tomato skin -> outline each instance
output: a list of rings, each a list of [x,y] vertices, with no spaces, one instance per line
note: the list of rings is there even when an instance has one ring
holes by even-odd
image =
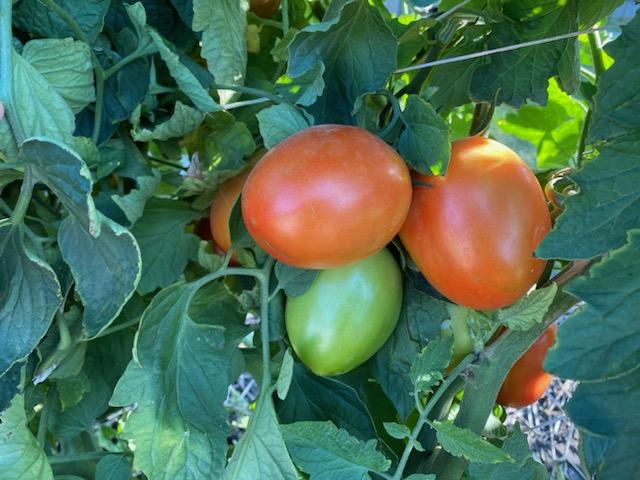
[[[339,268],[320,271],[310,289],[300,296],[288,298],[285,309],[285,324],[289,339],[294,350],[303,363],[318,375],[328,376],[346,373],[368,360],[387,340],[397,324],[402,302],[402,281],[400,269],[389,251],[384,249],[367,259]]]
[[[195,223],[194,229],[194,233],[203,240],[208,241],[212,241],[213,239],[210,226],[210,218],[202,218]]]
[[[231,246],[231,241],[229,225],[229,219],[234,206],[242,190],[242,188],[250,172],[250,168],[247,168],[238,175],[231,178],[222,184],[216,193],[213,200],[210,211],[210,229],[213,240],[225,254]]]
[[[458,304],[475,309],[495,309],[510,305],[524,295],[540,276],[545,266],[544,260],[533,257],[533,251],[551,228],[551,220],[542,190],[536,178],[524,162],[509,148],[493,140],[480,137],[470,137],[453,142],[451,158],[446,176],[440,177],[414,174],[414,182],[421,182],[414,189],[411,209],[400,233],[401,240],[427,280],[442,294]]]
[[[303,130],[283,141],[268,152],[258,163],[249,176],[243,190],[242,209],[245,225],[256,243],[269,254],[284,263],[295,267],[321,269],[339,267],[371,256],[392,240],[402,226],[411,202],[411,182],[408,168],[402,159],[394,150],[372,134],[357,127],[338,125],[320,125]]]
[[[540,399],[552,381],[553,376],[543,370],[542,366],[547,351],[553,344],[556,338],[557,326],[553,324],[543,332],[536,341],[512,367],[502,385],[497,398],[497,402],[503,405],[517,408],[521,408],[531,404]]]
[[[280,0],[251,0],[250,5],[250,11],[262,18],[271,18],[278,10],[280,4]]]

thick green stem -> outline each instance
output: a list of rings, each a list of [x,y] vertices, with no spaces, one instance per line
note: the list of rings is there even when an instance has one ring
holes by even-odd
[[[269,257],[261,271],[262,275],[258,277],[260,293],[260,324],[262,347],[262,356],[263,366],[261,392],[268,392],[271,383],[270,362],[269,320],[268,316],[269,292],[269,286],[271,275],[271,271],[275,262],[273,258]]]
[[[594,65],[594,69],[596,78],[596,81],[606,70],[602,53],[602,47],[600,37],[598,32],[590,32],[588,36],[589,43]]]
[[[588,133],[592,116],[592,109],[593,108],[589,107],[586,113],[583,124],[578,148],[577,152],[576,159],[577,166],[580,166],[582,162],[582,157],[584,153],[586,146],[586,140]]]
[[[107,79],[124,67],[130,63],[138,59],[149,55],[149,52],[144,50],[136,50],[131,54],[126,56],[119,61],[115,64],[104,71],[104,79]]]
[[[40,448],[44,449],[46,440],[46,435],[48,423],[49,414],[51,409],[51,404],[53,400],[54,396],[53,394],[54,390],[50,387],[45,398],[40,415],[36,439]]]
[[[18,200],[13,212],[13,215],[11,219],[12,224],[16,225],[23,222],[31,200],[35,181],[30,168],[26,166],[24,176]]]
[[[218,90],[230,90],[235,91],[249,95],[257,97],[264,97],[276,103],[281,103],[286,100],[280,96],[267,91],[250,87],[242,86],[238,85],[220,84],[215,84],[215,88]]]
[[[571,296],[560,291],[542,322],[533,326],[530,330],[524,332],[508,330],[494,343],[483,352],[477,365],[473,365],[469,371],[470,377],[465,386],[463,399],[455,423],[459,427],[466,428],[479,434],[482,430],[492,410],[501,385],[512,366],[530,347],[548,326],[575,304],[576,300]],[[429,473],[435,473],[439,480],[458,480],[462,477],[468,462],[463,458],[453,456],[441,450],[434,460],[432,468]]]
[[[117,332],[138,324],[140,322],[141,316],[138,316],[123,323],[115,325],[106,329],[96,336],[90,339],[83,339],[83,341],[89,341],[98,338],[110,335]]]
[[[283,36],[286,36],[288,32],[290,27],[289,23],[289,15],[288,0],[281,0],[282,22],[282,26]]]
[[[459,376],[475,358],[475,355],[469,354],[459,363],[451,373],[443,382],[429,400],[425,407],[421,409],[418,420],[411,433],[392,479],[397,480],[401,479],[408,460],[417,438],[425,424],[427,423],[429,414],[445,392],[447,392],[450,385],[456,381]]]

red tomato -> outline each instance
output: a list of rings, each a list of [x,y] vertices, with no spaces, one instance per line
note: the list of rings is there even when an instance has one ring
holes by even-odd
[[[259,246],[281,262],[295,267],[321,269],[342,266],[368,257],[380,250],[396,235],[404,221],[411,201],[411,182],[408,168],[400,156],[390,147],[371,133],[356,127],[337,125],[322,125],[303,130],[281,142],[264,156],[252,171],[243,189],[242,204],[243,218],[248,231]]]
[[[280,4],[280,0],[251,0],[250,5],[250,10],[258,16],[262,18],[271,18],[278,10]]]
[[[497,402],[503,405],[517,408],[521,408],[537,401],[544,393],[549,386],[553,377],[542,369],[542,365],[547,351],[554,344],[557,328],[555,324],[546,329],[530,348],[513,366],[504,381],[497,398]]]
[[[471,137],[453,142],[451,159],[445,177],[414,174],[415,185],[411,209],[400,234],[401,240],[425,277],[442,294],[458,304],[476,309],[494,309],[510,305],[524,295],[540,276],[545,266],[545,261],[534,257],[533,252],[552,226],[544,195],[536,178],[524,162],[509,148],[493,140],[480,137]]]

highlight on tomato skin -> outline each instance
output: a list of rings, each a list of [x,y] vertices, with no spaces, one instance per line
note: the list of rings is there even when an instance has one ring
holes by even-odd
[[[547,352],[554,342],[556,337],[557,327],[553,324],[543,332],[536,341],[512,367],[502,385],[497,398],[497,403],[514,408],[522,408],[536,402],[541,398],[551,383],[553,376],[543,370],[543,362]]]
[[[546,261],[534,257],[534,252],[551,227],[551,219],[542,189],[535,176],[524,162],[514,151],[494,140],[481,137],[470,137],[453,142],[448,170],[444,176],[432,176],[413,173],[414,187],[411,209],[399,234],[402,242],[422,273],[435,289],[455,303],[474,309],[485,310],[506,307],[521,298],[538,279],[546,265]]]
[[[366,258],[378,252],[392,240],[404,222],[410,205],[412,188],[408,167],[398,153],[373,134],[361,128],[342,125],[320,125],[305,129],[289,137],[274,147],[260,160],[247,179],[242,194],[242,210],[244,222],[250,235],[261,248],[281,262],[294,267],[319,269],[340,267]]]

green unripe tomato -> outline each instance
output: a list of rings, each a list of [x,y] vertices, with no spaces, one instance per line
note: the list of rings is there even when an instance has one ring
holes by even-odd
[[[402,302],[402,280],[400,270],[389,250],[385,249],[363,260],[343,267],[321,271],[309,289],[300,296],[288,298],[285,313],[286,329],[293,349],[304,364],[318,375],[327,376],[343,374],[364,363],[386,342],[397,324]]]

